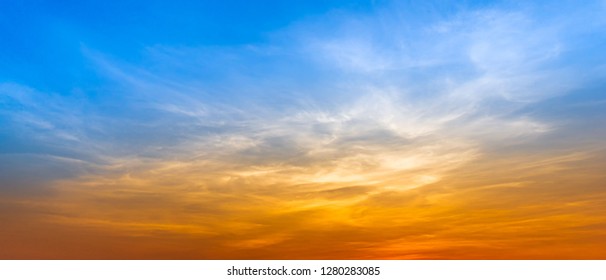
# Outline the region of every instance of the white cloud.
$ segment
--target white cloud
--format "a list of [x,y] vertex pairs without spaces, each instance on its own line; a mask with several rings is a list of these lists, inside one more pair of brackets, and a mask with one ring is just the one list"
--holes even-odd
[[[538,102],[571,91],[579,82],[574,74],[557,63],[569,47],[562,38],[561,26],[547,26],[525,11],[476,10],[418,24],[413,28],[395,12],[384,9],[356,20],[330,19],[327,23],[303,22],[286,32],[292,41],[285,42],[279,37],[265,46],[246,46],[226,49],[153,47],[146,49],[158,70],[158,65],[181,63],[189,75],[175,77],[162,70],[154,71],[143,65],[128,65],[85,48],[84,54],[96,63],[100,72],[118,85],[114,89],[125,96],[118,101],[123,111],[144,111],[147,115],[124,119],[100,112],[95,117],[106,123],[96,131],[108,139],[100,140],[91,135],[55,134],[56,138],[88,140],[93,154],[103,150],[103,158],[113,166],[129,169],[158,165],[170,158],[170,165],[177,169],[208,168],[208,161],[213,161],[236,177],[254,177],[260,174],[274,174],[278,180],[323,183],[343,183],[394,186],[407,180],[415,187],[436,182],[458,167],[478,157],[483,148],[506,141],[529,141],[554,129],[548,122],[515,113]],[[195,69],[202,66],[206,69],[220,69],[222,86],[208,86]],[[261,74],[235,70],[227,71],[225,65],[234,62],[251,63],[250,68],[270,71]],[[318,78],[316,84],[297,83],[297,79],[309,72],[319,72],[329,76]],[[320,87],[335,98],[329,99],[306,93]],[[32,114],[29,123],[53,128],[54,123],[43,123],[39,115]],[[258,61],[276,68],[256,67]],[[253,95],[252,91],[269,93]]]

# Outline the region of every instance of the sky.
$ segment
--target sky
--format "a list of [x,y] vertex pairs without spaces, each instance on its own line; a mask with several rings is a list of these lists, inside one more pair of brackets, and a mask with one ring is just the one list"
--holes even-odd
[[314,1],[64,1],[0,1],[0,249],[0,259],[606,259],[606,1]]

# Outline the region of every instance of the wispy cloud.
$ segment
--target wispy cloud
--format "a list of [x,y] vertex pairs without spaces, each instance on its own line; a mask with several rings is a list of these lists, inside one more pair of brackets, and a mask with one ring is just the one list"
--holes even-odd
[[[184,252],[193,257],[275,257],[281,249],[284,257],[419,258],[441,258],[453,254],[482,258],[480,251],[514,253],[507,248],[532,244],[530,231],[561,230],[566,239],[578,234],[595,238],[595,232],[583,232],[582,227],[602,227],[592,209],[604,203],[604,197],[594,186],[605,179],[594,170],[603,160],[595,146],[557,143],[535,148],[558,131],[570,129],[556,118],[538,117],[532,110],[544,102],[582,90],[602,75],[603,61],[572,63],[583,44],[577,37],[582,32],[604,33],[593,29],[571,31],[570,23],[554,24],[556,17],[540,15],[533,9],[492,8],[464,10],[446,17],[434,16],[412,23],[395,4],[366,14],[336,14],[292,24],[263,44],[232,47],[210,47],[148,46],[140,62],[129,63],[86,47],[83,52],[106,82],[100,91],[82,96],[43,93],[19,84],[0,84],[1,118],[31,146],[22,153],[78,168],[62,176],[40,172],[45,189],[53,192],[52,199],[31,198],[26,205],[42,212],[47,223],[107,231],[117,236],[146,239],[164,235],[169,241],[193,240],[197,247],[212,247],[215,252]],[[581,185],[585,192],[572,199],[569,188],[559,187],[549,177],[585,170],[592,170],[566,186]],[[569,203],[574,214],[553,210],[558,203]],[[539,238],[548,245],[558,237],[544,232]],[[10,153],[10,162],[18,162],[19,153]],[[337,242],[333,251],[321,247]],[[4,202],[17,210],[24,205]],[[316,241],[307,245],[304,236]]]

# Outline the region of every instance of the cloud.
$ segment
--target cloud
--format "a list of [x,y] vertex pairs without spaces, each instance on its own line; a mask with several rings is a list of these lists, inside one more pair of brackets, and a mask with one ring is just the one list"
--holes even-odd
[[[546,101],[577,91],[598,76],[594,63],[568,65],[576,48],[567,24],[553,25],[553,19],[535,14],[533,10],[477,9],[412,22],[390,6],[365,14],[330,15],[294,24],[263,44],[228,47],[148,46],[141,61],[131,64],[88,47],[82,50],[105,81],[103,89],[86,96],[44,93],[18,84],[1,84],[1,118],[16,136],[1,135],[12,142],[1,162],[14,162],[19,168],[1,170],[23,178],[27,167],[38,168],[31,163],[44,158],[44,172],[36,172],[45,190],[53,191],[52,199],[25,198],[25,204],[42,213],[47,224],[104,231],[123,238],[165,237],[173,243],[184,239],[199,248],[214,247],[219,254],[180,252],[195,257],[285,256],[362,257],[443,257],[453,254],[480,258],[482,250],[494,253],[508,246],[527,246],[532,236],[524,227],[542,231],[563,230],[569,239],[583,227],[599,227],[590,210],[604,202],[589,180],[577,178],[561,189],[549,177],[575,171],[574,165],[599,166],[600,160],[587,155],[604,152],[573,143],[553,144],[533,150],[526,147],[540,144],[563,127],[554,118],[537,117],[532,110]],[[576,203],[566,199],[576,181],[587,191],[574,199],[588,204],[569,216],[554,210],[559,202]],[[588,171],[587,177],[603,183],[604,178]],[[540,239],[550,243],[556,236],[544,233]],[[579,69],[590,69],[585,76],[577,75]],[[337,248],[320,250],[328,244],[338,244]],[[551,195],[541,184],[554,188]],[[519,240],[501,241],[511,235]],[[561,225],[561,221],[576,221],[570,225]],[[278,249],[289,254],[276,255]]]

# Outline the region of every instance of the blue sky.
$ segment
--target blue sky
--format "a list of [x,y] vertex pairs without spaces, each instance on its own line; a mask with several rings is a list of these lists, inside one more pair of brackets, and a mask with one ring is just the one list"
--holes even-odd
[[[2,69],[3,76],[20,81],[32,83],[51,89],[69,90],[69,86],[77,86],[79,81],[86,83],[94,82],[94,72],[89,63],[82,55],[82,47],[88,47],[101,50],[128,61],[138,61],[143,57],[142,50],[149,46],[160,45],[191,46],[223,46],[249,44],[267,40],[268,34],[289,24],[295,19],[299,19],[319,13],[324,13],[336,7],[353,8],[362,7],[367,8],[372,6],[370,2],[350,3],[346,1],[309,1],[287,4],[282,1],[267,1],[256,3],[250,3],[246,1],[223,1],[219,2],[181,1],[170,2],[162,1],[129,1],[111,2],[89,1],[69,1],[61,5],[48,1],[3,2],[2,17],[2,34],[5,39],[2,48],[2,59],[5,65],[11,65],[11,69]],[[47,71],[45,78],[34,74],[32,68]]]
[[[285,152],[302,147],[287,136],[290,125],[304,125],[308,131],[297,139],[315,138],[323,130],[332,136],[337,128],[313,128],[332,122],[352,121],[360,124],[363,136],[369,143],[393,135],[408,138],[445,133],[453,126],[468,127],[467,135],[456,136],[476,140],[488,146],[496,139],[554,131],[560,126],[572,129],[575,118],[588,123],[603,107],[603,80],[605,71],[603,2],[592,2],[580,6],[570,2],[467,2],[460,4],[371,1],[352,1],[307,2],[294,5],[276,2],[158,2],[147,3],[128,1],[123,3],[75,2],[61,6],[45,1],[3,3],[1,31],[4,42],[0,47],[2,90],[2,149],[9,154],[18,151],[29,155],[66,157],[98,164],[103,162],[101,154],[115,153],[124,156],[172,156],[159,150],[188,146],[193,139],[222,135],[247,136],[268,133],[257,137],[285,141]],[[363,132],[378,121],[377,131]],[[494,126],[510,127],[513,131],[494,130]]]

